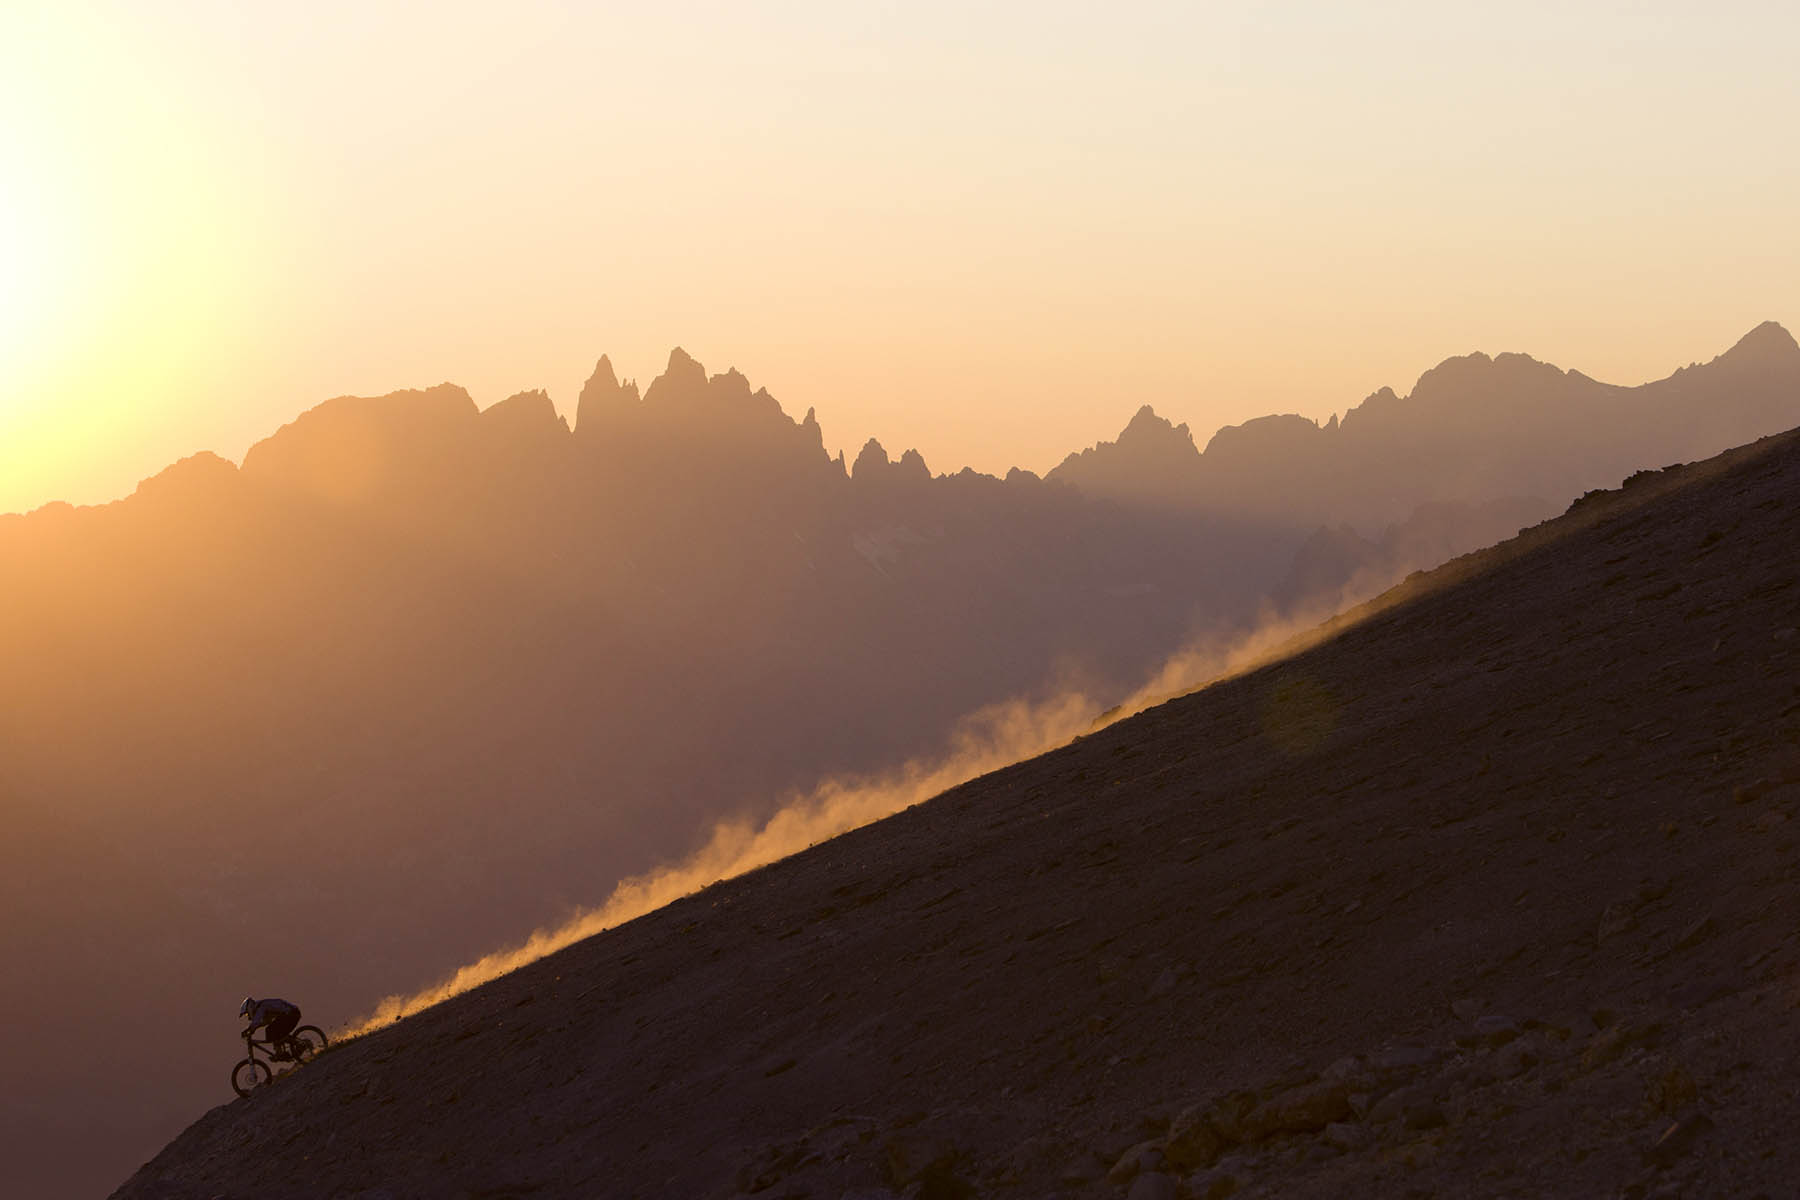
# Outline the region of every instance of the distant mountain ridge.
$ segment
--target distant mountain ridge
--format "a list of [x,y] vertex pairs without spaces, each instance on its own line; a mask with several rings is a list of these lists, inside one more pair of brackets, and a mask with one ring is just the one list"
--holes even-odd
[[[1143,403],[1115,440],[1073,452],[1044,477],[1093,496],[1149,506],[1289,522],[1307,528],[1342,522],[1372,533],[1430,502],[1480,503],[1507,496],[1563,497],[1603,485],[1655,458],[1698,458],[1766,432],[1792,413],[1800,377],[1800,343],[1772,320],[1759,325],[1713,361],[1681,368],[1663,380],[1632,387],[1605,384],[1516,353],[1455,356],[1424,372],[1408,395],[1382,387],[1338,419],[1320,424],[1293,414],[1264,416],[1218,429],[1200,450],[1187,424],[1176,425]],[[703,469],[718,456],[821,479],[834,461],[843,476],[855,477],[858,464],[827,456],[815,410],[793,421],[770,393],[734,370],[711,376],[679,346],[647,391],[620,379],[604,354],[581,392],[573,430],[543,391],[523,391],[484,410],[452,383],[375,398],[342,397],[324,402],[252,447],[243,462],[246,473],[344,499],[404,482],[412,463],[479,460],[485,449],[502,458],[571,444],[605,454],[664,455],[661,467]],[[856,459],[870,472],[895,467],[916,480],[926,464],[914,450],[893,462],[872,438]]]
[[1368,532],[1406,518],[1420,503],[1479,503],[1513,495],[1554,501],[1609,484],[1644,463],[1702,458],[1776,429],[1792,416],[1800,379],[1800,346],[1782,326],[1766,321],[1713,361],[1634,388],[1607,385],[1519,354],[1472,354],[1447,360],[1424,373],[1407,396],[1382,387],[1345,415],[1321,425],[1300,416],[1269,416],[1222,429],[1199,451],[1185,426],[1173,426],[1145,405],[1116,440],[1069,456],[1046,477],[1127,503],[1257,516],[1310,524],[1347,523]]

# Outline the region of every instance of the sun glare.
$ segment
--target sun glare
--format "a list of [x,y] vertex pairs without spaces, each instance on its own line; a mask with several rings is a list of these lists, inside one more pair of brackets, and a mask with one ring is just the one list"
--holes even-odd
[[80,256],[72,254],[71,220],[60,214],[47,180],[32,175],[25,156],[0,153],[0,513],[30,508],[69,486],[61,474],[68,461],[66,441],[53,417],[60,407],[52,402],[54,372],[67,357],[76,319],[69,303],[80,293]]
[[21,305],[20,298],[25,267],[23,220],[8,185],[0,184],[0,336],[10,341]]
[[5,394],[17,385],[14,373],[35,342],[43,336],[54,281],[52,243],[54,230],[42,199],[27,188],[24,180],[0,165],[0,373],[0,409],[6,405]]

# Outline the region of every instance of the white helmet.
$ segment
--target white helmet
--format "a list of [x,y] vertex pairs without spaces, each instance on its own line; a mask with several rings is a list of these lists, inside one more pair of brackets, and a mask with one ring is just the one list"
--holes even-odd
[[240,1008],[239,1017],[242,1018],[249,1016],[256,1006],[256,1002],[252,997],[246,996]]

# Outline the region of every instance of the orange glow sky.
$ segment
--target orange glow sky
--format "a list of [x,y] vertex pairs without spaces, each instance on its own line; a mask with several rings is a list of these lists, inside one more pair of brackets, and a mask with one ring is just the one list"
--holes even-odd
[[1615,382],[1638,383],[1719,353],[1761,320],[1800,321],[1797,10],[1778,3],[1129,3],[398,4],[58,3],[12,0],[0,15],[0,511],[113,498],[179,456],[209,448],[231,457],[320,399],[454,380],[485,406],[519,389],[545,386],[566,414],[599,353],[646,384],[678,343],[716,372],[735,364],[797,416],[816,404],[830,447],[919,447],[934,470],[1048,468],[1069,451],[1114,435],[1145,400],[1204,437],[1221,424],[1276,410],[1324,418],[1455,353],[1517,349]]

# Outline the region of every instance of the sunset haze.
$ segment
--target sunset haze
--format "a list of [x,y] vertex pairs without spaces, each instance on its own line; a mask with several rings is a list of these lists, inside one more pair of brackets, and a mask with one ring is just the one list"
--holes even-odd
[[934,471],[1048,469],[1070,450],[1111,435],[1146,398],[1205,438],[1218,426],[1270,411],[1326,418],[1457,353],[1522,349],[1614,383],[1638,384],[1714,354],[1764,318],[1792,322],[1800,295],[1800,163],[1784,148],[1800,99],[1790,60],[1800,19],[1779,4],[1529,4],[1482,12],[1431,5],[930,5],[408,6],[10,5],[0,32],[0,512],[116,498],[175,458],[206,448],[237,461],[252,442],[325,397],[457,382],[484,408],[522,388],[544,387],[566,417],[598,354],[647,382],[676,345],[766,384],[793,416],[817,406],[829,450],[916,446]]
[[392,1200],[400,1196],[819,1196],[890,1200],[1751,1194],[1800,1175],[1800,1102],[1782,1070],[1800,1051],[1800,717],[1800,574],[1791,564],[1800,480],[1800,9],[1771,3],[686,3],[0,2],[0,1012],[0,1190],[41,1200]]

